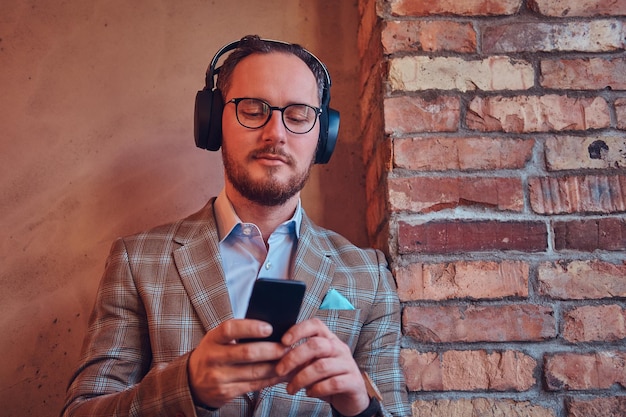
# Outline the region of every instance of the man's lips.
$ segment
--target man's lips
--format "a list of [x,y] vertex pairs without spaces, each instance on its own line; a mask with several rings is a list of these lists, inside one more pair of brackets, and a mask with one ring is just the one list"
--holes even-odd
[[259,152],[252,154],[252,159],[259,160],[264,160],[281,162],[285,164],[290,164],[291,162],[290,158],[285,155],[278,154],[274,153]]

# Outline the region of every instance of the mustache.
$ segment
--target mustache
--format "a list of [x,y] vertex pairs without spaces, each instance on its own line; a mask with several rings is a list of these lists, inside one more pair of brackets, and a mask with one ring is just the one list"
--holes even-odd
[[281,148],[273,145],[269,145],[262,148],[257,149],[253,151],[249,154],[249,158],[253,159],[261,156],[265,156],[269,155],[278,157],[287,163],[291,165],[294,159]]

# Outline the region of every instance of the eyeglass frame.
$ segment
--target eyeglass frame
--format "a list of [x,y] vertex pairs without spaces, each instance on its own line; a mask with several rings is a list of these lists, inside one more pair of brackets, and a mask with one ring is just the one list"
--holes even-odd
[[[294,134],[305,134],[310,132],[315,126],[320,115],[324,110],[321,108],[302,103],[293,103],[283,107],[273,106],[264,100],[252,97],[240,97],[238,98],[233,98],[226,102],[225,105],[231,103],[235,104],[235,115],[237,120],[240,125],[248,129],[259,129],[267,125],[267,124],[271,119],[274,111],[281,111],[281,120],[284,127],[290,132]],[[255,100],[265,104],[269,110],[267,118],[264,123],[256,127],[245,126],[239,119],[238,107],[239,103],[244,100]],[[285,115],[284,111],[291,106],[305,106],[315,111],[315,117],[311,126],[306,132],[295,132],[288,127],[283,115]]]

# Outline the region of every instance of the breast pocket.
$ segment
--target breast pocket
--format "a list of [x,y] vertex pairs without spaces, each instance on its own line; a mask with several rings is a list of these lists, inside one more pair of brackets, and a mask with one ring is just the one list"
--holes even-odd
[[335,334],[345,343],[353,349],[355,348],[362,325],[361,318],[361,309],[347,310],[328,309],[326,310],[319,310],[315,316],[317,318],[324,322],[329,329]]

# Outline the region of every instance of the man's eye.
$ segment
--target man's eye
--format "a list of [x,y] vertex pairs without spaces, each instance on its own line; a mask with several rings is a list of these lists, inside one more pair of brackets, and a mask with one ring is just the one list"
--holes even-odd
[[251,118],[261,118],[265,116],[265,114],[263,111],[256,109],[258,110],[250,109],[242,109],[241,108],[240,113],[246,117]]
[[248,118],[261,118],[266,117],[267,113],[266,107],[261,104],[255,103],[240,103],[239,108],[239,113],[244,116]]
[[285,117],[289,120],[295,123],[300,123],[309,122],[312,118],[314,114],[313,109],[309,108],[305,106],[294,106],[288,108],[286,112]]
[[307,121],[308,119],[304,117],[296,115],[288,115],[287,118],[290,121],[296,123],[302,123]]

